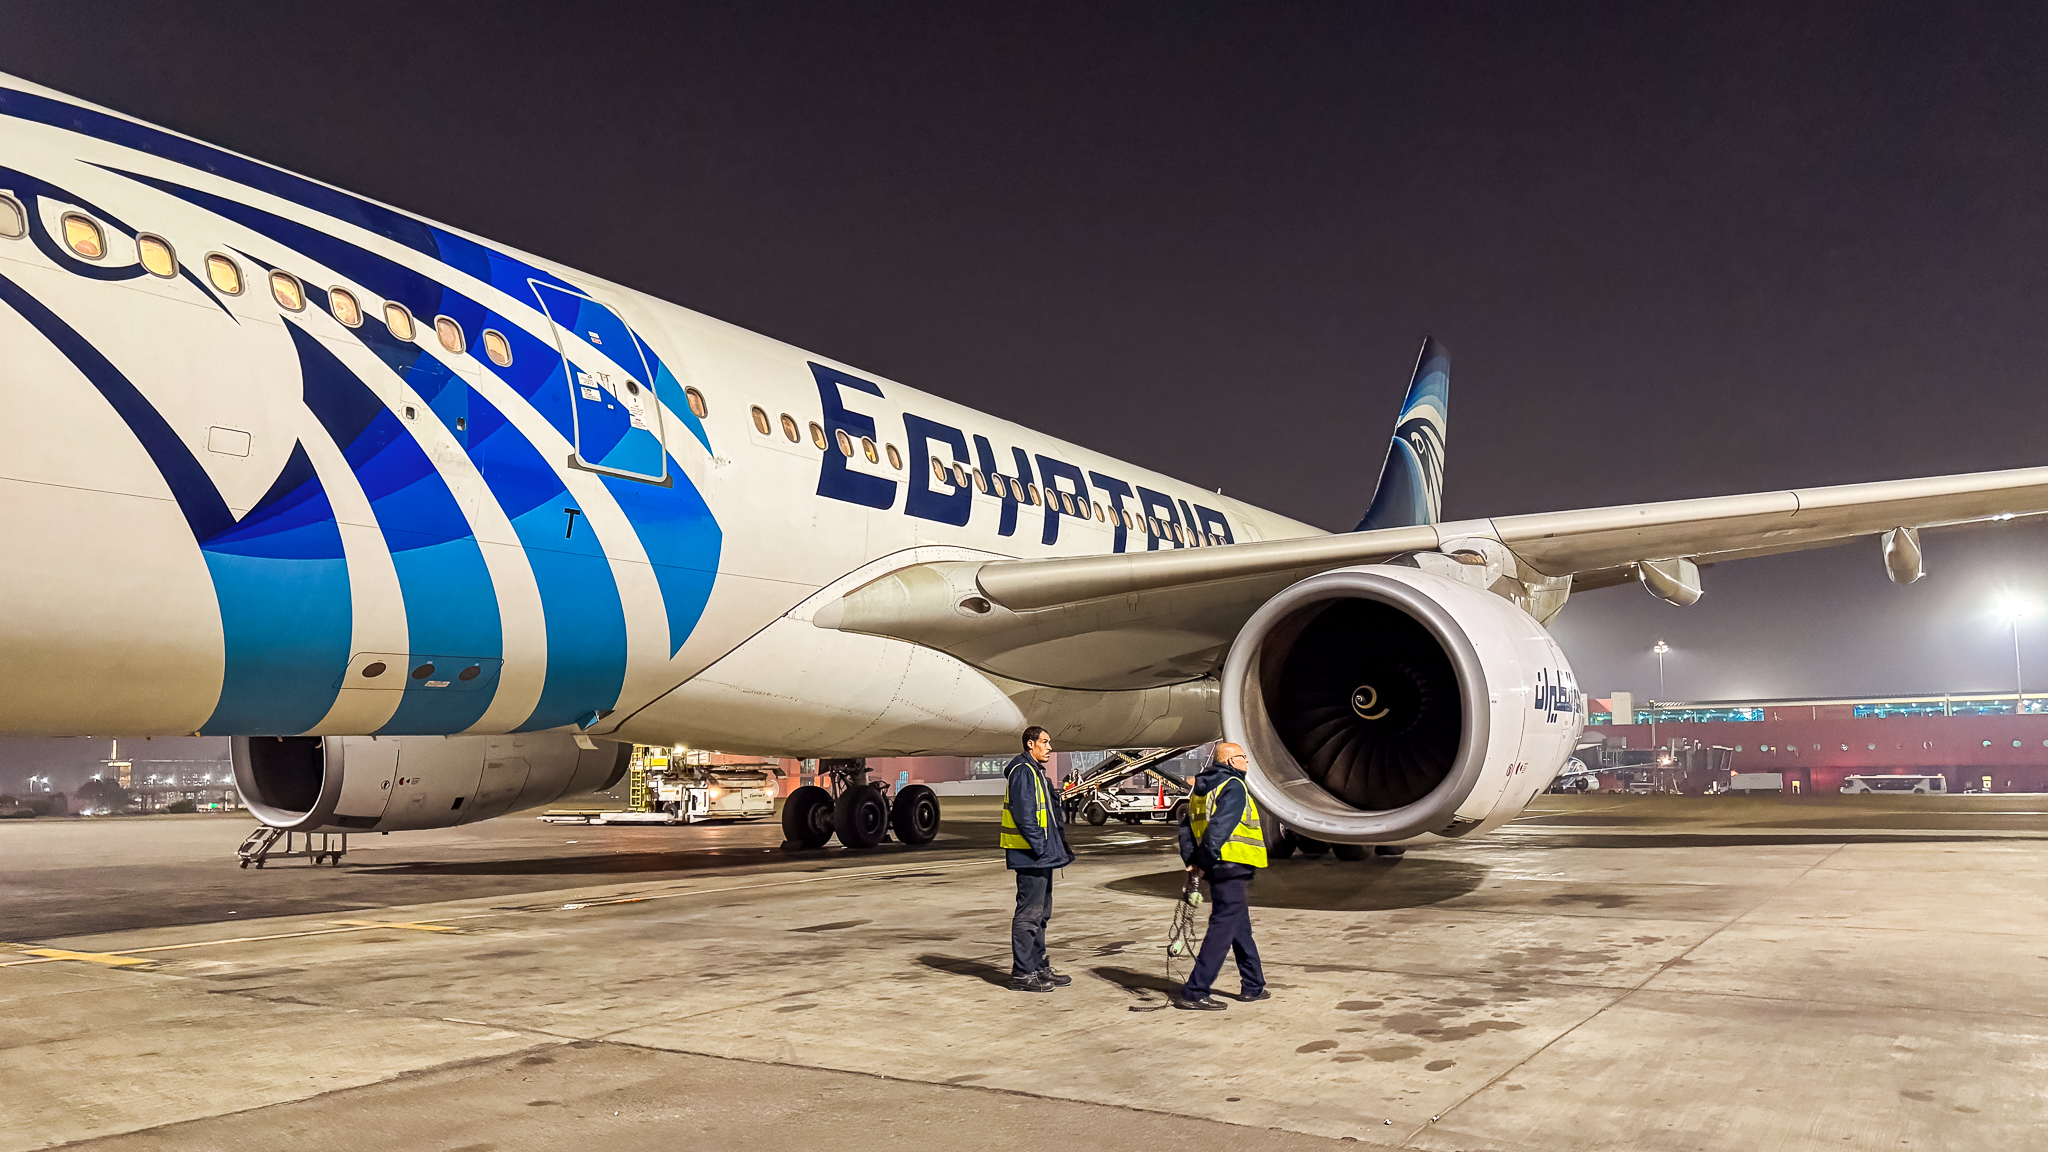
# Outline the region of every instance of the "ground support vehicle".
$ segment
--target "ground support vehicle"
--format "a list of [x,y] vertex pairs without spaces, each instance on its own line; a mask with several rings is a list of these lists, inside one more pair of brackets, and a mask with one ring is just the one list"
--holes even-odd
[[1947,790],[1946,779],[1941,775],[1921,775],[1890,774],[1886,775],[1852,775],[1845,777],[1839,792],[1846,794],[1888,793],[1893,794],[1945,794]]
[[1099,826],[1114,818],[1130,825],[1150,820],[1174,825],[1185,817],[1192,783],[1158,767],[1199,746],[1185,747],[1114,751],[1107,759],[1069,780],[1060,793],[1070,822],[1077,819]]

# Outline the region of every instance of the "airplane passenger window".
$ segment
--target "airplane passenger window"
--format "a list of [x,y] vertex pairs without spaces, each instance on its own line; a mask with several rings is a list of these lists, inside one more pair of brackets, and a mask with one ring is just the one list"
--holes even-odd
[[819,450],[826,450],[828,446],[823,429],[818,423],[813,422],[808,425],[813,445]]
[[708,418],[708,406],[702,393],[694,387],[685,387],[685,397],[688,408],[700,420]]
[[19,239],[26,235],[26,214],[19,202],[10,196],[0,193],[0,238]]
[[971,474],[975,486],[984,494],[990,494],[990,487],[986,476],[978,469],[972,469]]
[[780,426],[787,440],[792,443],[800,443],[800,432],[796,422],[789,414],[785,413],[780,415]]
[[464,334],[458,322],[444,315],[436,317],[435,328],[439,344],[447,351],[453,354],[462,354],[466,349],[466,342]]
[[329,304],[330,310],[335,319],[346,327],[355,328],[362,324],[363,318],[359,303],[350,291],[337,287],[329,290]]
[[892,444],[885,446],[886,454],[890,462],[892,469],[901,470],[903,466],[901,455],[896,447]]
[[951,469],[954,482],[956,487],[963,489],[968,488],[969,482],[967,469],[956,462]]
[[1177,542],[1184,545],[1188,543],[1181,526],[1177,524],[1170,525],[1172,538]]
[[508,340],[502,333],[492,329],[486,329],[483,334],[483,342],[486,355],[491,361],[501,367],[509,367],[513,361],[513,355]]
[[1155,537],[1160,535],[1160,523],[1155,519],[1148,517],[1145,520],[1147,534]]
[[934,479],[941,483],[948,483],[951,479],[942,461],[936,456],[932,456],[930,460]]
[[851,458],[853,454],[853,445],[850,437],[844,429],[835,430],[834,435],[837,445],[843,456]]
[[410,341],[414,339],[416,332],[414,320],[411,313],[401,304],[388,301],[384,307],[384,317],[387,328],[392,336],[401,341]]
[[273,270],[270,275],[269,280],[274,299],[278,305],[288,311],[296,312],[304,310],[306,300],[303,289],[296,277],[286,272]]
[[757,405],[750,408],[750,417],[755,428],[758,433],[765,436],[770,434],[771,428],[769,419],[765,411]]
[[[149,273],[161,278],[175,278],[178,272],[175,254],[169,242],[159,236],[144,234],[137,237],[140,261]],[[4,230],[4,211],[0,211],[0,230]]]
[[1070,494],[1060,490],[1057,494],[1061,508],[1067,515],[1072,516],[1076,515],[1075,504]]
[[1040,502],[1038,489],[1035,484],[1026,482],[1025,487],[1025,493],[1028,503],[1033,506],[1037,506]]
[[82,215],[75,213],[66,213],[62,218],[62,227],[67,245],[78,255],[87,259],[98,260],[107,253],[103,232],[97,223]]
[[1020,502],[1024,500],[1024,495],[1021,483],[1015,478],[996,476],[998,487],[1007,482],[1008,487],[1011,497]]
[[863,437],[861,443],[864,456],[871,463],[879,463],[879,455],[877,447],[872,438]]
[[243,283],[239,267],[230,257],[214,252],[205,259],[209,280],[217,290],[226,295],[240,295],[243,289]]

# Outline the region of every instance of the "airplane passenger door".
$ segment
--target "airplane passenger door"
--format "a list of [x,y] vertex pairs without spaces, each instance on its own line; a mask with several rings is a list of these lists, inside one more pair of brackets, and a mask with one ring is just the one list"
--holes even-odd
[[565,371],[573,421],[574,467],[668,486],[672,481],[668,475],[663,420],[649,363],[637,338],[618,311],[586,295],[537,281],[529,281],[544,312],[548,315]]

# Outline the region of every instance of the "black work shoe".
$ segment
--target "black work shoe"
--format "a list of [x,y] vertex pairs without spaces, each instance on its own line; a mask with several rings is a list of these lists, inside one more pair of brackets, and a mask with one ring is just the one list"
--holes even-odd
[[1055,987],[1054,983],[1041,972],[1018,976],[1012,976],[1008,986],[1011,990],[1029,992],[1051,992]]
[[1272,998],[1270,991],[1263,988],[1255,994],[1247,995],[1241,993],[1238,997],[1239,1001],[1247,1003],[1268,1000]]
[[1204,997],[1200,999],[1190,999],[1178,993],[1170,995],[1170,1002],[1174,1008],[1184,1010],[1217,1011],[1225,1010],[1228,1006],[1212,997]]
[[1039,971],[1036,975],[1048,981],[1055,986],[1060,987],[1070,986],[1073,982],[1073,977],[1057,972],[1049,965]]

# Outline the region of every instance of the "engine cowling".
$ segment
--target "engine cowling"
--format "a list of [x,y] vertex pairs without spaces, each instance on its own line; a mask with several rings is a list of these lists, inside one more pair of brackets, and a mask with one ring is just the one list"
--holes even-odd
[[632,749],[628,744],[594,741],[595,748],[582,748],[572,736],[559,733],[529,733],[498,736],[387,736],[235,737],[231,743],[236,783],[245,805],[264,824],[299,831],[391,831],[447,827],[479,821],[574,794],[609,788],[625,773]]
[[1260,805],[1287,826],[1321,840],[1360,844],[1420,843],[1487,832],[1520,812],[1553,778],[1573,751],[1584,724],[1583,700],[1562,650],[1536,620],[1509,601],[1465,582],[1413,568],[1376,564],[1321,573],[1289,587],[1253,614],[1230,649],[1222,680],[1223,733],[1251,753],[1251,787]]

